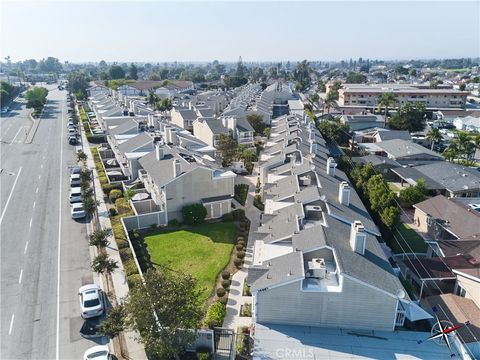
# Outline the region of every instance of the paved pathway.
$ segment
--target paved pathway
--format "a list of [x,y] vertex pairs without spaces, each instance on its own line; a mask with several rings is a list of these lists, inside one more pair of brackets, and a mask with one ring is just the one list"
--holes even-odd
[[[81,133],[82,138],[83,150],[88,158],[87,163],[88,169],[94,169],[94,180],[95,192],[97,196],[99,221],[102,229],[110,229],[112,228],[107,208],[104,200],[102,188],[95,169],[95,165],[88,141],[83,130]],[[117,262],[119,267],[112,275],[113,289],[112,289],[116,300],[118,301],[124,298],[128,293],[128,285],[126,279],[126,277],[115,240],[112,234],[108,238],[110,245],[106,250],[109,257]],[[130,332],[125,332],[124,335],[125,339],[124,343],[127,349],[129,357],[132,359],[147,359],[143,346],[135,340],[136,333]]]

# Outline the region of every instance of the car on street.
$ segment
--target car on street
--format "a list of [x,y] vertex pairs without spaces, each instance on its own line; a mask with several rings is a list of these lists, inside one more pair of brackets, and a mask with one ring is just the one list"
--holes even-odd
[[70,173],[73,174],[80,174],[82,169],[81,168],[80,166],[75,166],[71,167]]
[[83,206],[83,203],[74,203],[72,204],[71,205],[71,215],[72,219],[81,219],[86,217],[86,213]]
[[69,144],[72,145],[76,145],[78,144],[78,140],[76,135],[69,135],[68,140]]
[[104,310],[101,295],[101,290],[98,285],[94,284],[89,284],[83,286],[79,288],[78,292],[80,304],[81,314],[82,318],[87,319],[87,318],[96,317],[102,315]]
[[80,174],[71,174],[70,177],[70,186],[73,187],[71,188],[80,186],[81,182]]
[[69,136],[76,136],[77,134],[76,130],[74,129],[68,129],[68,132]]
[[85,351],[83,360],[109,360],[113,359],[112,355],[108,346],[109,345],[100,345],[92,347]]
[[69,194],[69,199],[70,203],[75,203],[82,202],[83,200],[81,189],[81,187],[74,187],[70,189]]

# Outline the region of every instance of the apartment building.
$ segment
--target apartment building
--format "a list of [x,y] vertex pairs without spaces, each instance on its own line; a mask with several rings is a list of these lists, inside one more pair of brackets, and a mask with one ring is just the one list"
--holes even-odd
[[[349,183],[345,173],[337,169],[335,160],[331,158],[325,142],[318,131],[300,118],[284,116],[277,119],[272,130],[274,141],[267,143],[265,147],[266,156],[260,159],[260,168],[265,210],[261,218],[261,224],[251,236],[255,242],[253,264],[248,271],[248,280],[253,296],[253,317],[256,324],[277,324],[293,326],[391,331],[402,326],[406,316],[412,321],[431,317],[409,299],[375,237],[380,234],[357,194]],[[296,128],[293,134],[288,129]]]
[[408,102],[415,104],[422,103],[427,109],[448,109],[455,108],[464,109],[469,91],[462,91],[451,89],[428,89],[414,85],[398,84],[343,84],[339,91],[339,100],[338,102],[340,106],[367,107],[377,107],[382,94],[389,92],[396,94],[398,98],[398,105],[401,106]]

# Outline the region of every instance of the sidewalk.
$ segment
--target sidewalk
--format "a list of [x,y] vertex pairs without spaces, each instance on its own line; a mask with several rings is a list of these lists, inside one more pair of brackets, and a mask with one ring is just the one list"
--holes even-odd
[[[238,327],[249,326],[252,324],[252,317],[240,317],[240,310],[242,305],[252,302],[252,296],[243,296],[243,286],[247,276],[248,268],[252,263],[253,259],[254,243],[254,238],[253,234],[261,224],[260,216],[263,213],[253,205],[257,180],[257,175],[250,175],[252,176],[237,177],[236,184],[248,184],[249,188],[245,205],[245,216],[249,219],[250,223],[244,267],[233,275],[227,303],[227,313],[223,323],[223,327],[232,329],[236,331]],[[241,207],[240,203],[237,208]],[[254,170],[254,174],[258,173]]]
[[[81,135],[84,153],[87,155],[87,167],[94,170],[94,183],[95,191],[98,203],[98,218],[102,229],[110,229],[112,228],[107,208],[104,200],[103,191],[100,183],[91,151],[85,134],[82,127]],[[113,289],[109,289],[115,294],[115,300],[117,302],[125,297],[128,293],[128,287],[123,266],[113,234],[110,234],[108,238],[110,245],[106,249],[108,256],[118,264],[118,269],[112,273],[111,277],[113,285]],[[138,343],[135,339],[136,334],[133,332],[124,332],[124,343],[128,353],[128,357],[132,359],[147,359],[144,349],[142,344]],[[101,282],[102,286],[103,289],[103,282]]]

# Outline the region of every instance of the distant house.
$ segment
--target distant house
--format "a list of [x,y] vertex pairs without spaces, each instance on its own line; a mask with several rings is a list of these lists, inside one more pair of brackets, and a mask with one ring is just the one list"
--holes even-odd
[[454,123],[455,127],[459,130],[476,131],[480,131],[480,117],[467,116],[465,117],[459,117],[455,118]]
[[139,80],[118,87],[117,91],[121,94],[125,96],[129,96],[133,97],[138,96],[148,96],[149,92],[154,92],[161,96],[163,95],[170,98],[174,96],[175,94],[188,91],[194,89],[192,81],[187,81],[167,80],[163,81],[143,80]]
[[384,124],[384,117],[380,115],[368,114],[364,115],[342,115],[339,120],[344,124],[349,125],[350,129],[354,131],[367,129],[374,128],[383,128]]
[[193,122],[200,117],[198,113],[191,106],[188,108],[173,108],[170,113],[171,115],[171,122],[176,125],[186,130],[193,131]]
[[383,156],[373,155],[368,155],[361,157],[353,157],[351,162],[362,165],[366,165],[367,163],[371,163],[373,167],[387,179],[393,179],[395,174],[392,174],[391,169],[400,167],[401,165],[396,161]]
[[389,158],[394,160],[403,165],[416,164],[414,165],[427,164],[433,162],[443,161],[443,157],[439,154],[413,142],[401,139],[395,139],[391,140],[388,140],[375,143],[376,147],[381,150],[374,152],[380,155],[383,154]]
[[89,97],[95,97],[98,95],[107,95],[111,93],[111,89],[110,89],[102,84],[94,83],[93,84],[91,87],[87,88],[87,92]]
[[448,197],[480,197],[480,172],[474,169],[451,163],[442,161],[438,161],[430,164],[418,166],[392,169],[392,172],[398,175],[401,181],[405,181],[414,186],[419,179],[423,178],[427,183],[428,188],[443,194]]

